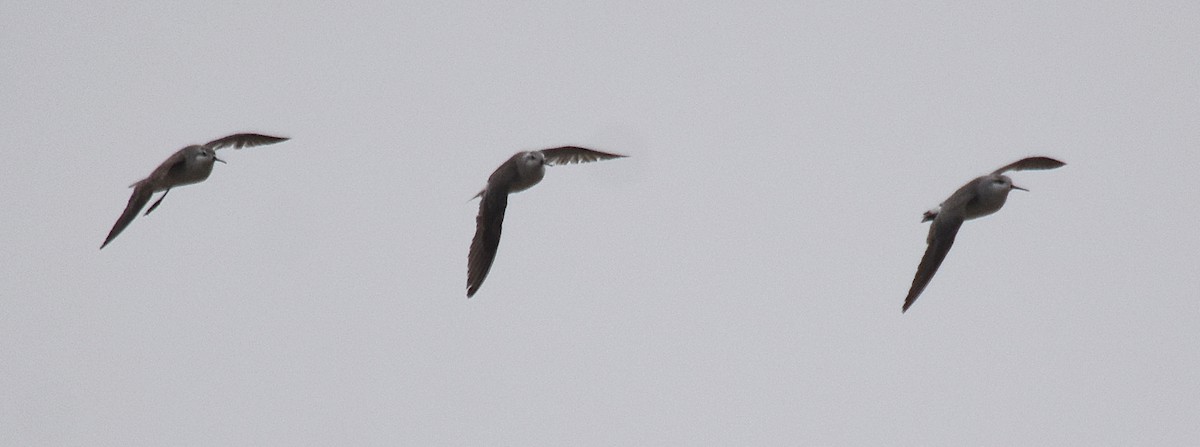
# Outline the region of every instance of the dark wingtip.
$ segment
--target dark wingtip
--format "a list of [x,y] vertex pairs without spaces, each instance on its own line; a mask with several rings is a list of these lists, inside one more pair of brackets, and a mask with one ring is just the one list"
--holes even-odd
[[904,303],[902,306],[902,314],[906,312],[915,302],[920,296],[920,292],[914,293],[914,291],[910,289],[909,293],[906,296]]
[[1066,165],[1067,163],[1057,159],[1049,157],[1038,157],[1045,160],[1049,165],[1054,165],[1050,169],[1058,168]]
[[110,232],[110,234],[106,237],[105,241],[101,244],[100,249],[102,249],[106,246],[113,240],[115,239],[116,235],[117,234],[112,234],[112,232]]
[[102,249],[112,242],[118,234],[111,234],[106,237],[105,241],[101,244],[100,249]]

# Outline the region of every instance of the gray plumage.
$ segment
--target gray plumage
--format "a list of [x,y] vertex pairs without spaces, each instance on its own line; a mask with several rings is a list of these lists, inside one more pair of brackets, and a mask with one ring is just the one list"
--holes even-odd
[[1005,204],[1008,194],[1014,189],[1029,191],[1023,188],[1013,185],[1011,179],[1003,174],[1008,171],[1055,169],[1066,163],[1046,157],[1030,157],[1012,163],[994,171],[990,174],[976,178],[961,187],[935,209],[925,212],[922,222],[932,221],[927,238],[927,248],[922,258],[902,308],[902,314],[912,305],[929,283],[945,258],[953,243],[957,233],[964,221],[992,214],[999,210]]
[[542,150],[519,152],[511,157],[494,171],[489,178],[486,187],[474,197],[481,198],[476,231],[469,250],[468,263],[467,297],[472,297],[479,288],[486,277],[495,258],[500,238],[508,194],[523,191],[540,182],[545,174],[545,166],[589,162],[624,157],[626,156],[597,151],[580,147],[566,146]]
[[162,163],[147,177],[131,185],[134,190],[123,213],[117,220],[100,248],[107,245],[128,226],[150,199],[155,192],[164,191],[163,195],[144,213],[148,214],[159,206],[171,188],[200,182],[208,178],[212,171],[215,162],[225,162],[216,157],[215,150],[230,147],[235,149],[276,143],[288,140],[288,138],[246,133],[232,135],[211,141],[203,145],[191,145],[177,151]]

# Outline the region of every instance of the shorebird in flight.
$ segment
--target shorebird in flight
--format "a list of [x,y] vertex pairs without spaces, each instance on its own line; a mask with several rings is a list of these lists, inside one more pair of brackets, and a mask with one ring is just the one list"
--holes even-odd
[[467,297],[472,297],[479,288],[486,277],[495,258],[507,203],[508,194],[523,191],[540,182],[544,177],[546,165],[557,165],[588,162],[624,157],[626,156],[597,151],[580,147],[566,146],[542,150],[518,152],[498,167],[490,176],[484,189],[474,197],[481,198],[476,231],[469,251],[468,264]]
[[200,145],[191,145],[177,151],[162,163],[147,177],[131,185],[134,190],[124,211],[112,228],[100,248],[102,249],[126,228],[146,204],[155,192],[164,191],[163,195],[145,212],[146,216],[158,206],[171,188],[201,182],[209,177],[215,162],[226,162],[216,157],[215,151],[227,147],[238,149],[281,142],[290,138],[245,133],[231,135]]
[[1007,165],[987,175],[976,178],[961,187],[937,207],[924,213],[922,222],[933,220],[927,238],[927,248],[922,258],[902,308],[902,313],[908,310],[929,283],[945,258],[953,243],[957,233],[964,221],[992,214],[999,210],[1005,203],[1009,192],[1014,189],[1029,191],[1013,184],[1010,178],[1002,174],[1009,171],[1054,169],[1066,165],[1063,162],[1045,157],[1029,157]]

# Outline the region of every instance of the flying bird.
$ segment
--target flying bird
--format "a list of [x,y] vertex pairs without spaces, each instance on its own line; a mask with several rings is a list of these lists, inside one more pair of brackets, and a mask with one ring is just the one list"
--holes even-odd
[[1054,169],[1066,165],[1062,162],[1048,157],[1030,157],[1012,163],[994,171],[990,174],[976,178],[961,187],[937,207],[924,213],[922,222],[932,221],[927,238],[927,248],[922,258],[902,308],[902,313],[908,310],[929,283],[945,258],[953,243],[957,233],[964,221],[992,214],[999,210],[1005,203],[1009,192],[1014,189],[1029,191],[1013,184],[1011,179],[1002,173],[1010,171]]
[[491,174],[484,189],[474,197],[481,198],[476,231],[469,250],[468,263],[467,297],[472,297],[479,288],[486,277],[495,258],[506,208],[508,194],[523,191],[540,182],[544,177],[546,165],[557,165],[588,162],[626,157],[621,155],[592,150],[580,147],[567,146],[534,151],[518,152],[502,164]]
[[230,147],[235,149],[276,143],[288,140],[290,138],[244,133],[227,136],[201,145],[191,145],[177,151],[160,164],[149,176],[131,185],[134,190],[124,211],[115,223],[100,248],[107,245],[128,226],[150,199],[155,192],[164,191],[163,195],[145,211],[146,216],[159,206],[171,188],[201,182],[209,177],[215,162],[226,162],[216,157],[215,150]]

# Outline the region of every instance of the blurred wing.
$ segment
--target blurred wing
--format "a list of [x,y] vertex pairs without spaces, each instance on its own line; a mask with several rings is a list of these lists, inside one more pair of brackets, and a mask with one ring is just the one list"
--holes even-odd
[[902,314],[910,307],[924,290],[934,276],[953,244],[957,233],[963,222],[961,215],[948,215],[942,212],[932,223],[927,241],[928,245],[920,263],[902,308]]
[[263,135],[257,134],[246,133],[242,134],[235,134],[211,141],[204,145],[214,150],[230,147],[236,149],[240,149],[244,147],[250,147],[276,143],[289,140],[289,138]]
[[580,147],[568,146],[556,148],[541,150],[548,164],[553,165],[571,164],[626,157],[625,155],[614,154],[592,150]]
[[129,200],[125,209],[112,228],[100,248],[104,248],[108,244],[127,227],[149,200],[153,193],[153,187],[142,184],[135,184],[135,188]]
[[1065,163],[1048,157],[1030,157],[1015,162],[993,171],[993,174],[1001,174],[1008,171],[1035,170],[1055,169],[1065,165]]
[[490,184],[488,189],[483,193],[477,220],[477,228],[469,251],[468,266],[467,297],[472,297],[479,288],[489,272],[495,257],[500,239],[503,221],[507,203],[507,190],[499,189],[492,189]]

